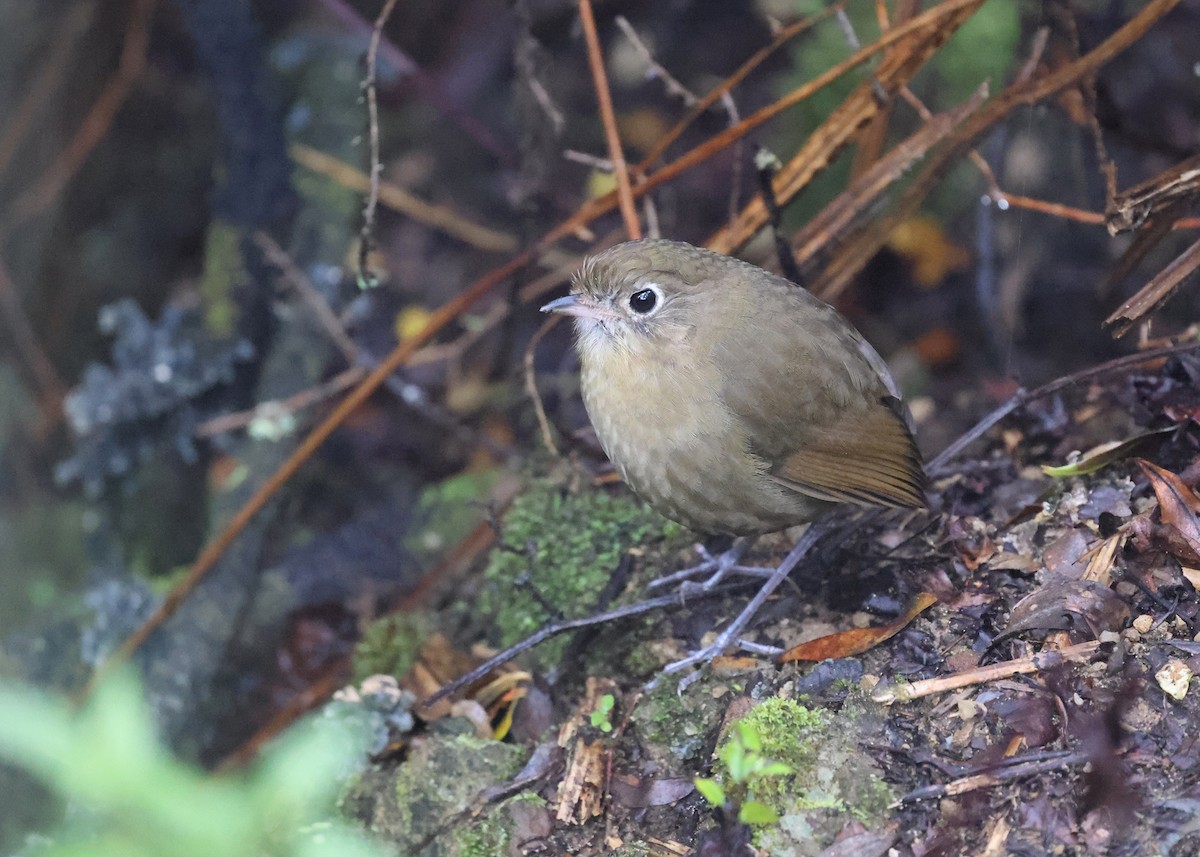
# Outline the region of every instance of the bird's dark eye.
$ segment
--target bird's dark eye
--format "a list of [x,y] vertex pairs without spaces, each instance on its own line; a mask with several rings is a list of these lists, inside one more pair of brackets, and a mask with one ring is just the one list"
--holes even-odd
[[651,312],[656,306],[658,302],[658,294],[653,290],[647,288],[634,293],[629,300],[629,306],[635,313],[644,314]]

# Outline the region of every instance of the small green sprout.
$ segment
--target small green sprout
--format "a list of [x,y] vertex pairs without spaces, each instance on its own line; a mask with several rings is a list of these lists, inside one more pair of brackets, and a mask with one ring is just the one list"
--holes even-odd
[[762,755],[762,743],[758,733],[752,724],[743,721],[735,724],[732,734],[718,754],[728,773],[730,793],[713,778],[695,778],[695,786],[706,801],[716,808],[729,808],[736,804],[738,821],[745,824],[767,824],[778,820],[778,812],[754,798],[755,784],[762,779],[789,775],[794,772],[791,767],[783,763],[771,761]]
[[590,718],[591,725],[604,733],[608,733],[612,731],[613,727],[610,716],[615,706],[615,698],[613,694],[604,694],[599,700],[597,709],[591,713]]

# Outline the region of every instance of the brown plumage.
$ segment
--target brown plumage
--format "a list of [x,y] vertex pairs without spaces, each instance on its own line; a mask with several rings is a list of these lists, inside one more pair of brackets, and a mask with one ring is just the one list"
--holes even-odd
[[680,242],[645,240],[623,243],[588,259],[575,277],[571,294],[542,308],[575,316],[584,402],[603,447],[630,486],[662,514],[700,532],[741,535],[774,531],[813,519],[835,502],[906,507],[925,506],[923,469],[896,386],[882,358],[839,313],[798,286],[747,263]]

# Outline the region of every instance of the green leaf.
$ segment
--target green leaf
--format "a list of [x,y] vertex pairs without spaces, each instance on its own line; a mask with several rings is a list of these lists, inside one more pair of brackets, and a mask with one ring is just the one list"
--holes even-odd
[[737,734],[740,738],[742,743],[747,750],[757,752],[761,752],[762,746],[760,737],[753,725],[743,720],[736,723]]
[[779,817],[778,813],[770,807],[760,802],[754,801],[749,801],[740,808],[737,819],[744,824],[768,824],[777,821]]
[[742,742],[735,737],[726,746],[726,762],[732,781],[736,783],[744,783],[749,775],[750,769],[745,748]]
[[697,790],[705,799],[708,803],[714,807],[723,807],[726,801],[726,796],[722,787],[714,780],[710,778],[698,778],[694,778],[694,783]]
[[1093,473],[1112,463],[1136,455],[1151,440],[1161,435],[1174,432],[1177,427],[1171,426],[1163,429],[1147,432],[1119,443],[1106,444],[1074,462],[1059,466],[1042,466],[1043,473],[1055,478],[1065,478]]

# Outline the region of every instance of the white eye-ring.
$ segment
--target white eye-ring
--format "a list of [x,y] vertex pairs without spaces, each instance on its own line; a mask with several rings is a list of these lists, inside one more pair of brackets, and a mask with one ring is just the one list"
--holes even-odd
[[656,283],[645,283],[644,287],[633,293],[628,300],[629,307],[636,315],[648,315],[654,312],[663,304],[663,293],[661,287]]

